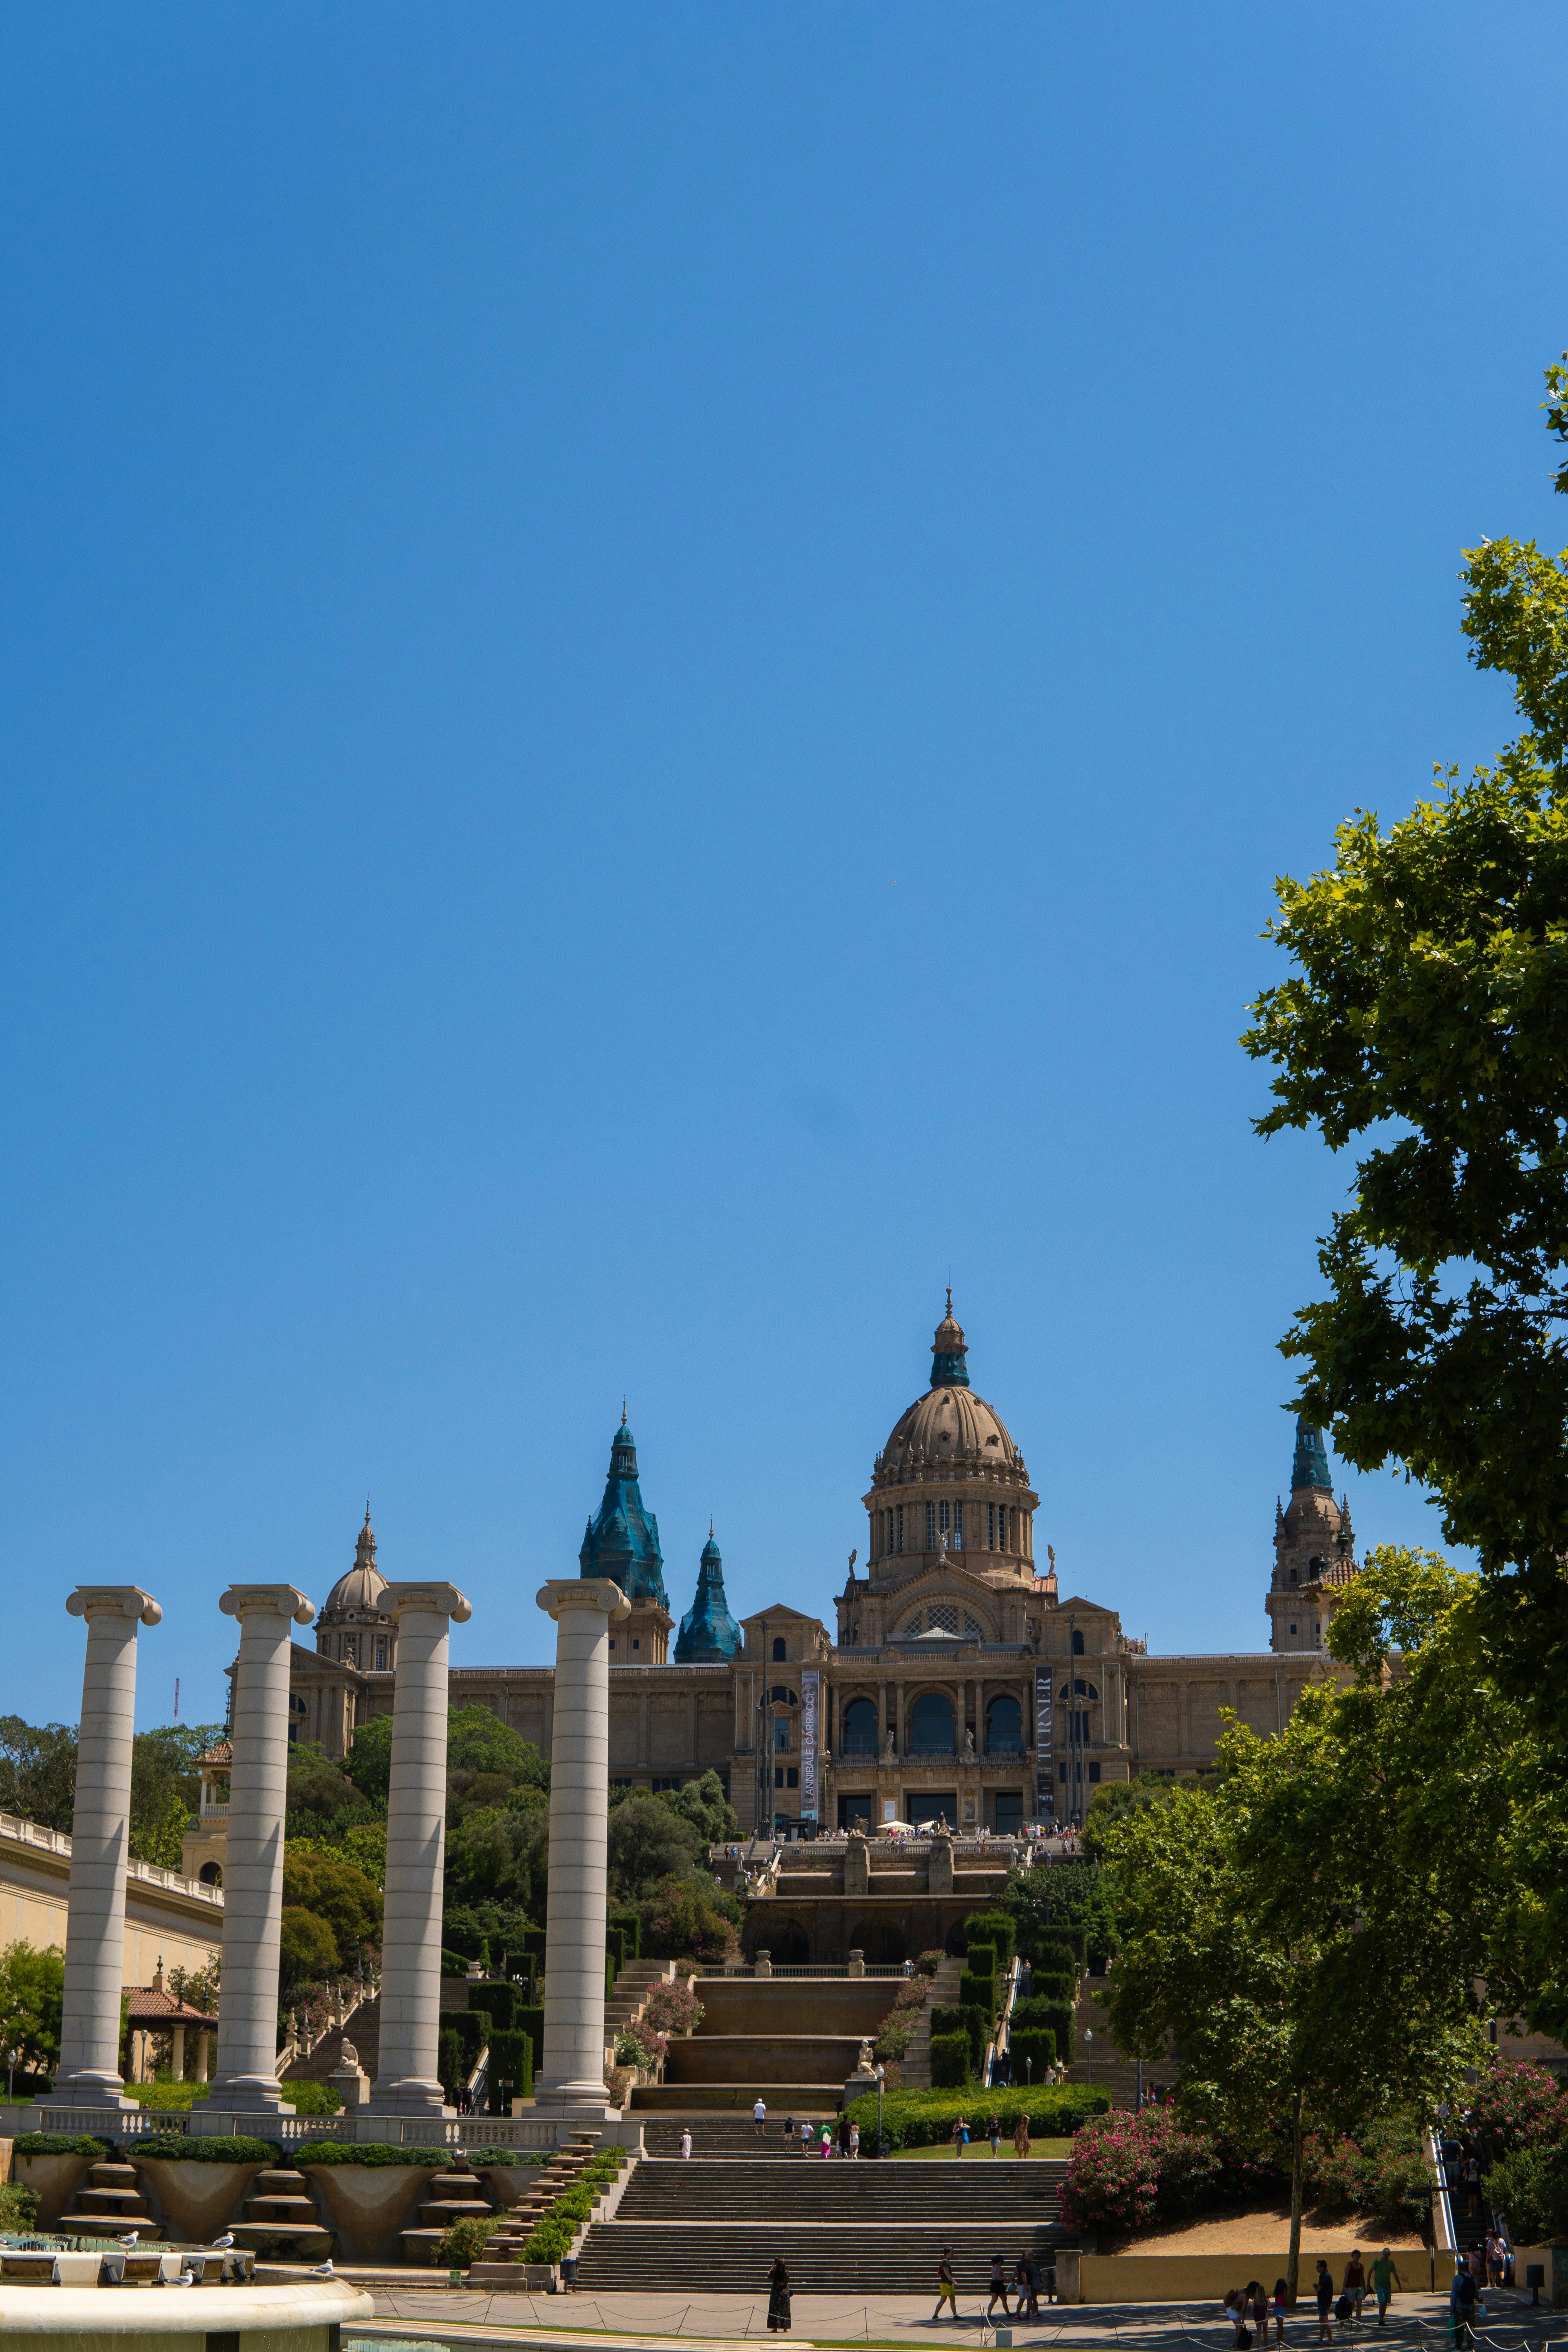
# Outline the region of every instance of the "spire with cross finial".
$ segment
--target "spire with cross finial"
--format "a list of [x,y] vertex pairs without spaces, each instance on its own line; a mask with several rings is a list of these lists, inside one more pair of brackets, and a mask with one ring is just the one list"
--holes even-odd
[[935,1333],[932,1348],[933,1363],[930,1384],[932,1389],[942,1387],[969,1387],[965,1337],[952,1312],[951,1284],[947,1287],[946,1312]]

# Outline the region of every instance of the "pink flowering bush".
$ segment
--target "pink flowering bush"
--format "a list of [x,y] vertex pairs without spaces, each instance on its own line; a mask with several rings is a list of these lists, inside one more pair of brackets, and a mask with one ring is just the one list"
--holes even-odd
[[1199,2210],[1215,2200],[1219,2188],[1220,2157],[1212,2138],[1185,2130],[1169,2106],[1146,2108],[1140,2116],[1121,2110],[1086,2119],[1075,2137],[1062,2192],[1063,2217],[1076,2229],[1127,2235],[1146,2229],[1157,2219]]
[[643,2012],[644,2021],[653,2031],[666,2035],[687,2032],[700,2023],[705,2012],[704,2006],[696,1995],[689,1979],[679,1977],[673,1981],[657,1983],[647,1997]]
[[1520,2147],[1537,2147],[1557,2143],[1568,2136],[1568,2101],[1555,2076],[1543,2067],[1527,2063],[1500,2062],[1489,2069],[1476,2086],[1470,2102],[1475,2119],[1493,2148],[1505,2154]]

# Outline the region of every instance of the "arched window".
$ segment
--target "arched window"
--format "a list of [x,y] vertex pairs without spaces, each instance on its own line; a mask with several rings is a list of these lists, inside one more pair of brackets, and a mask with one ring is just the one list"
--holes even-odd
[[909,1713],[907,1747],[909,1755],[951,1755],[954,1753],[954,1717],[952,1701],[942,1692],[927,1692],[916,1699]]
[[1003,1695],[991,1699],[986,1709],[985,1730],[986,1753],[993,1755],[1019,1755],[1022,1748],[1022,1718],[1020,1706],[1016,1698]]
[[845,1756],[875,1757],[878,1751],[878,1715],[875,1702],[866,1696],[851,1700],[843,1710],[840,1737],[840,1753]]
[[772,1657],[774,1662],[784,1662],[786,1655],[786,1644],[784,1637],[774,1637],[772,1648]]
[[1075,1628],[1071,1633],[1071,1654],[1075,1656],[1084,1655],[1085,1651],[1085,1637],[1082,1631]]
[[1098,1699],[1100,1695],[1096,1686],[1082,1678],[1075,1678],[1070,1686],[1066,1682],[1062,1685],[1059,1696],[1064,1701],[1072,1696]]

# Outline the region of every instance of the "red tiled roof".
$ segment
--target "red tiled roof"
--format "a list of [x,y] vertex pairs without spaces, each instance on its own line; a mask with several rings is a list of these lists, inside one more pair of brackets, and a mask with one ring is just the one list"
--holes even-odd
[[134,2026],[172,2026],[177,2024],[215,2030],[218,2021],[165,1991],[152,1986],[129,1986],[124,1988],[128,2009],[128,2021]]

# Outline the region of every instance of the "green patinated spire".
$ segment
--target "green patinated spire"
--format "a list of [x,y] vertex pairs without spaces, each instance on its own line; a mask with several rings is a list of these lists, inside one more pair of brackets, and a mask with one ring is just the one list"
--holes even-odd
[[932,1389],[946,1386],[969,1386],[964,1333],[952,1314],[951,1286],[947,1287],[945,1315],[935,1334],[932,1349],[933,1362],[930,1384]]
[[626,1420],[624,1406],[622,1423],[613,1440],[609,1472],[598,1515],[589,1522],[579,1557],[582,1576],[607,1576],[618,1584],[629,1601],[655,1601],[668,1611],[657,1518],[646,1510],[640,1492],[635,1440]]
[[1298,1418],[1291,1480],[1292,1492],[1310,1488],[1331,1491],[1325,1443],[1321,1431],[1303,1417]]

